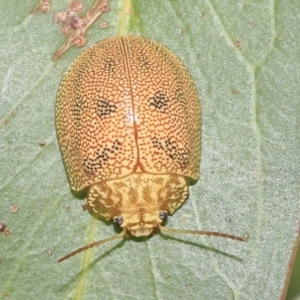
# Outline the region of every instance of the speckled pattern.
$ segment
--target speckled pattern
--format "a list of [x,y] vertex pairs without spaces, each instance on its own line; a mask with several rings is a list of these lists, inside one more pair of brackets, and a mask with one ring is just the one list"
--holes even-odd
[[75,60],[63,78],[59,89],[56,110],[56,126],[62,153],[72,189],[77,191],[98,182],[125,177],[133,173],[174,174],[182,175],[195,181],[199,178],[201,126],[201,116],[199,100],[195,86],[189,72],[180,60],[166,48],[158,43],[141,37],[125,36],[106,39],[87,49]]

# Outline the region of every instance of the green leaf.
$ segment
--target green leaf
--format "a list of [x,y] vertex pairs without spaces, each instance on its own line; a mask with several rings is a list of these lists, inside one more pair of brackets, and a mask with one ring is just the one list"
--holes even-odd
[[[0,0],[1,15],[0,24],[0,121],[0,222],[5,223],[11,235],[0,234],[0,298],[10,295],[10,299],[143,299],[278,299],[285,295],[298,236],[300,209],[299,163],[300,67],[300,4],[296,1],[169,0],[135,1],[110,0],[111,11],[101,16],[88,32],[88,47],[101,39],[122,33],[142,35],[164,44],[181,58],[192,74],[201,97],[203,128],[201,164],[201,179],[190,190],[190,196],[186,204],[169,219],[168,226],[183,229],[213,230],[236,235],[249,234],[249,240],[245,243],[214,237],[179,235],[156,235],[150,238],[128,240],[110,243],[77,255],[60,264],[56,263],[57,259],[92,240],[104,239],[116,233],[111,224],[96,220],[81,208],[82,201],[70,191],[56,136],[54,120],[56,93],[61,79],[68,66],[83,49],[73,47],[55,63],[50,58],[65,40],[53,20],[54,13],[67,7],[70,2],[53,0],[50,14],[29,15],[39,0]],[[103,31],[98,27],[101,21],[108,21],[109,27]],[[17,212],[11,212],[10,205],[17,205]],[[89,8],[93,1],[84,1]]]

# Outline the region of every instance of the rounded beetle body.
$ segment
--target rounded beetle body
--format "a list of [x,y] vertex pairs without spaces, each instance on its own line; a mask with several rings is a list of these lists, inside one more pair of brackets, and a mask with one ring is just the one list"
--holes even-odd
[[102,41],[84,51],[73,63],[63,78],[59,89],[56,110],[56,124],[59,141],[71,188],[76,191],[89,187],[85,208],[108,220],[112,218],[134,236],[143,236],[150,235],[155,227],[163,221],[160,212],[172,213],[188,198],[188,186],[199,179],[201,127],[201,118],[200,105],[196,89],[190,74],[179,58],[166,48],[158,43],[141,37],[125,36],[111,38]]

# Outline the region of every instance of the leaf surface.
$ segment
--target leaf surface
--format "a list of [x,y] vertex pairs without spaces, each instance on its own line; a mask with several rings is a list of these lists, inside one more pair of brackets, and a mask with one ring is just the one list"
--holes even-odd
[[[80,208],[82,201],[70,191],[56,136],[54,120],[56,93],[63,74],[82,49],[73,47],[56,63],[51,60],[52,55],[65,40],[53,20],[54,13],[67,7],[68,1],[52,1],[52,11],[48,14],[29,15],[38,1],[1,1],[0,24],[0,121],[0,222],[4,222],[11,234],[0,233],[0,298],[10,294],[10,299],[148,299],[279,299],[285,292],[298,236],[300,209],[299,165],[300,65],[300,4],[296,1],[220,1],[216,0],[150,1],[110,1],[111,11],[103,16],[89,29],[87,47],[102,39],[122,33],[141,35],[162,43],[179,56],[189,69],[194,79],[201,99],[203,126],[201,165],[201,179],[190,190],[190,196],[186,204],[169,219],[168,226],[183,229],[213,230],[236,235],[249,234],[249,240],[245,243],[213,237],[178,235],[158,235],[148,238],[114,242],[78,255],[58,265],[56,259],[93,240],[103,239],[116,233],[111,224],[96,220]],[[106,21],[110,26],[103,31],[99,28],[100,21]],[[16,205],[19,210],[14,213],[10,211],[10,205]],[[84,1],[89,8],[93,1]]]

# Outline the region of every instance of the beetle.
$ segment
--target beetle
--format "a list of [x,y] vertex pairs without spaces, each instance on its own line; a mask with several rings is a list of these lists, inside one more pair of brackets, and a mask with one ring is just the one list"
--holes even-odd
[[189,187],[199,179],[200,173],[201,131],[201,112],[199,99],[195,85],[189,72],[180,59],[164,46],[154,41],[142,37],[132,36],[121,36],[106,39],[85,50],[72,64],[64,76],[59,88],[56,107],[56,126],[59,143],[71,187],[76,192],[88,187],[88,191],[84,209],[113,222],[124,229],[121,233],[107,239],[82,247],[60,259],[62,261],[84,250],[114,239],[124,237],[126,233],[136,237],[151,235],[156,227],[162,231],[185,233],[193,233],[219,236],[243,241],[243,238],[221,233],[167,228],[161,225],[168,215],[173,213],[187,200]]

